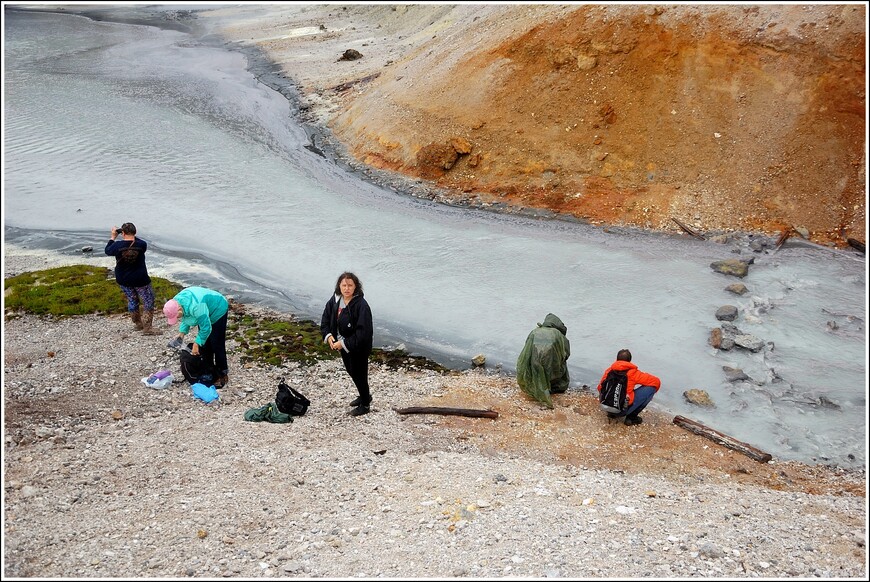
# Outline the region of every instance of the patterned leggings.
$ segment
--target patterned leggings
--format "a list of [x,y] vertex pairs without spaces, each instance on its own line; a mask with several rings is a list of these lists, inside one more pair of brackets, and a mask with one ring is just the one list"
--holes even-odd
[[135,312],[139,310],[140,301],[145,311],[153,311],[154,307],[154,292],[151,284],[140,287],[130,287],[119,285],[127,299],[128,312]]

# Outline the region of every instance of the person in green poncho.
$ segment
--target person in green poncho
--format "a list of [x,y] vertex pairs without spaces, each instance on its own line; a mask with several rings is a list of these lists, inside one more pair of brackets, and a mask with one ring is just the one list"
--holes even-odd
[[567,360],[570,355],[570,343],[566,336],[567,328],[557,315],[548,313],[543,323],[538,323],[536,328],[530,332],[517,361],[517,380],[521,389],[530,396],[548,407],[553,408],[550,393],[563,393],[567,390],[569,383]]

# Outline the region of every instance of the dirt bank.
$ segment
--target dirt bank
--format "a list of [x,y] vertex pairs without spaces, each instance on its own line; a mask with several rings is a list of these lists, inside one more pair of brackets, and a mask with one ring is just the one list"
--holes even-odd
[[[351,5],[230,7],[199,13],[198,23],[239,45],[259,47],[300,85],[307,118],[326,124],[359,162],[423,179],[448,189],[453,197],[481,205],[497,203],[554,210],[596,223],[678,231],[672,216],[702,231],[761,231],[771,234],[795,227],[808,230],[810,239],[844,245],[846,238],[866,239],[865,84],[866,9],[864,4],[762,6]],[[339,60],[348,48],[363,55],[355,60]]]

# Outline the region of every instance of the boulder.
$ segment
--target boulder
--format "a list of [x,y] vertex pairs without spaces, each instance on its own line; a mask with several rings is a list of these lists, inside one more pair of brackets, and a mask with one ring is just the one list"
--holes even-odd
[[698,389],[691,389],[684,392],[683,395],[686,401],[692,404],[705,407],[714,407],[715,405],[706,391]]
[[764,348],[764,341],[750,334],[742,334],[734,337],[734,343],[738,346],[749,350],[753,352],[757,352]]
[[747,287],[742,283],[735,283],[728,286],[724,289],[737,295],[743,295],[748,292]]
[[737,259],[725,259],[727,260],[716,261],[710,264],[710,267],[715,271],[727,275],[742,278],[748,274],[748,267],[750,263]]
[[451,169],[456,162],[459,156],[456,150],[451,144],[445,143],[432,143],[421,148],[416,155],[416,162],[422,177],[427,178],[435,178],[443,176],[444,172]]
[[710,337],[708,341],[709,345],[710,345],[716,349],[720,348],[723,337],[721,328],[715,328],[711,330]]
[[473,148],[473,144],[466,139],[462,137],[452,137],[449,144],[453,147],[457,154],[461,155],[465,155],[470,154]]
[[593,55],[583,54],[578,55],[576,60],[578,68],[581,70],[586,71],[590,70],[596,67],[598,63],[596,56]]
[[341,61],[351,61],[359,59],[363,57],[361,53],[354,49],[347,49],[343,54],[338,60]]
[[722,321],[733,321],[737,318],[738,314],[738,307],[731,305],[724,305],[717,310],[715,315],[717,320]]
[[737,368],[732,368],[728,366],[722,366],[723,372],[724,370],[726,376],[726,380],[730,382],[734,382],[746,380],[750,379],[748,375],[741,369]]

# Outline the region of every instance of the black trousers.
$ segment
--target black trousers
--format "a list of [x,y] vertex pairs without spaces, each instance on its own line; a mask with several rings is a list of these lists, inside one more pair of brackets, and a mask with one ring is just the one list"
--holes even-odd
[[352,379],[356,387],[360,397],[365,402],[370,402],[372,398],[370,392],[368,378],[368,362],[369,354],[365,353],[355,354],[357,353],[348,353],[341,349],[341,355],[345,368]]
[[213,363],[218,374],[225,375],[228,373],[228,365],[226,351],[226,331],[228,320],[228,313],[212,324],[211,332],[205,343],[200,350],[203,360],[206,364]]

